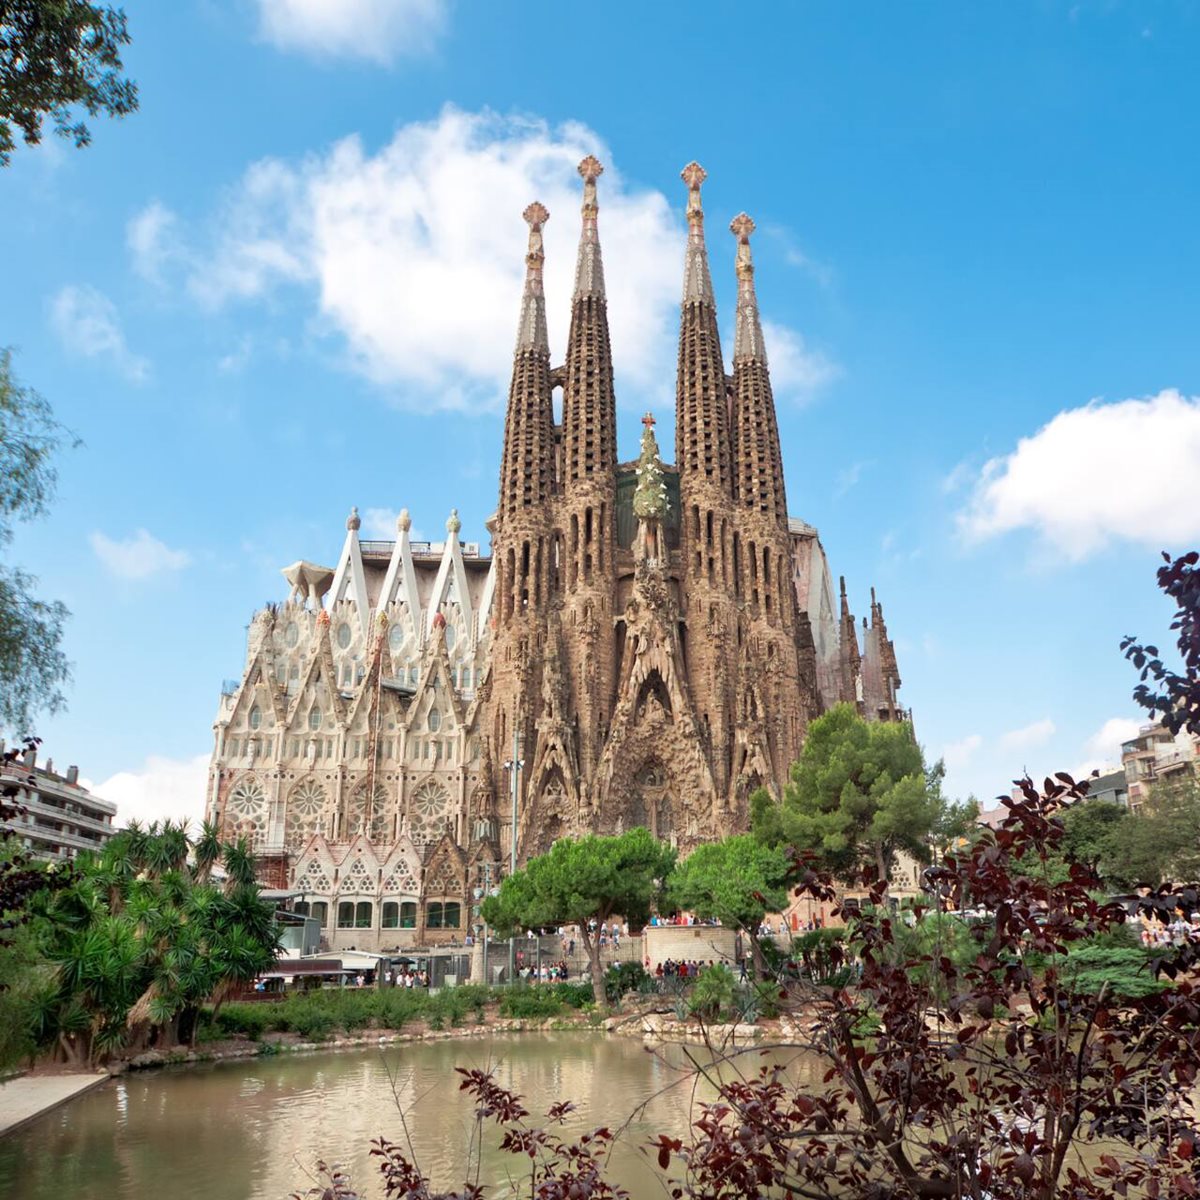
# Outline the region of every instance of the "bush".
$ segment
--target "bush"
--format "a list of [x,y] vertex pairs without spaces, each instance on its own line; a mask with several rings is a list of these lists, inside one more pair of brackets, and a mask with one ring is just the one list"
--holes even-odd
[[732,971],[723,964],[715,964],[701,972],[691,990],[689,1001],[689,1010],[692,1015],[708,1020],[715,1020],[723,1012],[729,1011],[733,1006],[736,993],[736,983]]
[[553,985],[550,990],[565,1004],[576,1009],[586,1009],[594,1004],[593,990],[590,982],[560,982]]
[[226,1037],[239,1034],[256,1041],[271,1027],[272,1015],[267,1004],[243,1003],[229,1003],[222,1007],[218,1013],[214,1023],[210,1016],[209,1023],[210,1027],[214,1027],[218,1036]]
[[626,992],[640,990],[643,981],[648,981],[650,977],[640,962],[625,962],[611,965],[605,977],[606,999],[611,1003],[617,1002]]
[[528,988],[515,988],[508,991],[501,997],[499,1009],[502,1016],[520,1019],[545,1019],[559,1015],[563,1008],[563,1002],[552,989]]

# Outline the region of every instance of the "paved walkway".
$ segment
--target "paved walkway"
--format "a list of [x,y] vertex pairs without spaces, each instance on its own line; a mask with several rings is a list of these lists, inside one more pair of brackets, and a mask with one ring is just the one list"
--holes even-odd
[[0,1084],[0,1137],[24,1125],[28,1122],[107,1080],[107,1074],[26,1075]]

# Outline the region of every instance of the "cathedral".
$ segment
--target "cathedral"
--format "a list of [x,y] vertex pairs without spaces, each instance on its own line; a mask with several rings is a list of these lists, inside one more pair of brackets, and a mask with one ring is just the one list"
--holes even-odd
[[638,460],[617,461],[616,407],[599,228],[598,160],[582,161],[582,219],[565,361],[552,361],[543,288],[545,206],[527,206],[528,248],[490,547],[460,540],[458,512],[450,513],[444,543],[412,541],[408,510],[400,512],[394,541],[360,539],[358,510],[352,510],[335,568],[301,560],[284,569],[288,598],[254,615],[243,676],[222,688],[206,810],[226,838],[245,834],[259,856],[264,880],[299,896],[299,909],[319,918],[330,948],[387,949],[461,939],[469,930],[474,891],[567,834],[614,833],[639,825],[686,851],[747,826],[750,793],[763,785],[779,795],[813,716],[844,700],[872,720],[900,720],[898,663],[875,595],[859,630],[842,581],[837,594],[816,529],[788,514],[780,442],[754,279],[749,216],[733,219],[737,300],[731,375],[723,358],[706,245],[699,164],[685,167],[687,229],[679,330],[674,465],[661,460],[653,416],[645,416]]

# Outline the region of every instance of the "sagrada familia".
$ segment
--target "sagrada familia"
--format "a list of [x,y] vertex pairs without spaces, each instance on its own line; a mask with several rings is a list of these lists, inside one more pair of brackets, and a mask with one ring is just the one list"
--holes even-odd
[[552,361],[543,285],[545,207],[527,207],[528,247],[490,551],[460,540],[456,511],[441,544],[413,542],[408,512],[401,511],[394,542],[362,540],[355,509],[335,568],[302,560],[283,570],[291,593],[253,617],[243,678],[223,687],[206,806],[225,836],[247,835],[260,856],[265,879],[301,896],[299,908],[320,918],[330,947],[387,948],[449,940],[468,932],[473,890],[502,876],[515,843],[519,862],[546,849],[560,836],[644,826],[682,851],[747,827],[749,794],[762,785],[779,794],[814,715],[845,700],[871,720],[901,720],[897,660],[875,595],[860,635],[842,583],[836,611],[832,579],[816,529],[788,515],[778,428],[755,289],[748,215],[735,217],[737,304],[731,375],[725,369],[706,247],[699,164],[683,169],[688,199],[677,373],[674,465],[661,461],[652,416],[646,415],[637,462],[617,461],[616,404],[598,220],[598,160],[582,161],[582,221],[565,362]]

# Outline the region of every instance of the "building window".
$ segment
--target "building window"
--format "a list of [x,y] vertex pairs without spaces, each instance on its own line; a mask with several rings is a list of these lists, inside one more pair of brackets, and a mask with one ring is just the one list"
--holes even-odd
[[389,644],[393,655],[399,654],[403,646],[405,639],[405,633],[403,627],[398,624],[393,624],[389,631]]
[[262,722],[262,714],[260,708],[255,704],[251,709],[249,715],[249,725],[252,730],[258,730]]
[[451,901],[441,902],[434,902],[427,903],[426,928],[431,929],[458,929],[460,924],[460,903]]
[[454,625],[448,623],[445,628],[445,645],[448,652],[452,652],[456,643],[457,637],[456,629]]
[[309,714],[308,721],[310,730],[316,731],[321,727],[322,719],[322,715],[320,709],[314,705]]
[[349,648],[352,638],[352,634],[350,626],[348,622],[342,622],[338,627],[336,636],[338,646],[343,649]]
[[317,920],[321,928],[326,927],[328,920],[328,904],[324,901],[314,901],[311,905],[311,910],[310,915]]
[[400,928],[408,929],[412,929],[416,927],[417,915],[417,904],[414,902],[403,902],[400,907]]
[[373,921],[373,906],[371,902],[367,901],[361,901],[357,903],[355,913],[355,928],[371,928]]
[[338,902],[337,917],[337,926],[339,929],[354,928],[354,906],[353,902],[347,901]]
[[430,733],[436,733],[440,729],[441,719],[440,711],[436,708],[431,708],[428,714],[427,721],[427,727]]
[[299,639],[299,630],[298,625],[294,622],[290,622],[287,627],[285,636],[286,644],[289,648],[293,648],[297,646]]
[[295,902],[294,911],[297,915],[308,916],[310,907],[308,902],[303,900]]
[[410,667],[408,674],[409,680],[409,686],[416,688],[419,680],[419,675],[417,667]]
[[394,929],[399,927],[399,906],[397,902],[391,901],[385,901],[382,906],[382,912],[381,927],[384,929]]

